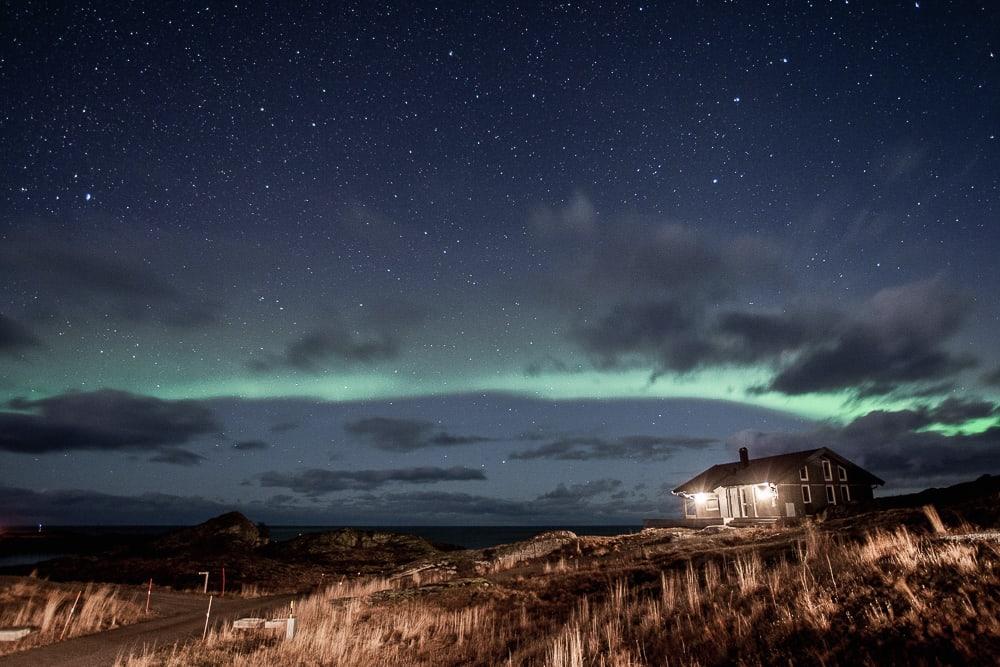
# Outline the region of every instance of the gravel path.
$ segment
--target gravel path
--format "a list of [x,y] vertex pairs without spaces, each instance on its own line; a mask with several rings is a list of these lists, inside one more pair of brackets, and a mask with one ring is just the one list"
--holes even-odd
[[[208,600],[204,595],[163,592],[153,597],[153,608],[160,615],[154,619],[91,635],[83,636],[21,652],[0,657],[0,667],[27,667],[72,665],[76,667],[103,667],[112,665],[119,656],[140,651],[145,647],[168,645],[202,637]],[[216,598],[212,604],[211,625],[215,626],[244,616],[265,616],[267,611],[284,606],[302,596],[289,594],[250,599],[230,598]]]

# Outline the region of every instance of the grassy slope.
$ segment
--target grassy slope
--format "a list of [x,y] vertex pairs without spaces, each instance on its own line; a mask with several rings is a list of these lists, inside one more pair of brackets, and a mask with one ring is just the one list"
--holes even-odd
[[75,585],[60,585],[37,579],[8,577],[0,579],[0,627],[15,627],[30,626],[36,629],[24,639],[14,642],[0,642],[0,655],[54,642],[58,640],[102,631],[147,619],[141,599],[134,591],[124,592],[119,587],[89,584]]
[[[1000,543],[991,540],[947,541],[934,533],[932,522],[916,512],[890,514],[828,525],[733,531],[712,535],[686,530],[648,530],[638,535],[607,538],[562,536],[544,538],[544,548],[535,543],[441,561],[409,576],[393,579],[364,578],[332,586],[306,599],[298,608],[300,633],[293,641],[221,631],[203,643],[131,658],[129,665],[315,664],[362,665],[475,665],[808,664],[969,664],[1000,654]],[[952,531],[968,530],[950,514],[945,517]]]

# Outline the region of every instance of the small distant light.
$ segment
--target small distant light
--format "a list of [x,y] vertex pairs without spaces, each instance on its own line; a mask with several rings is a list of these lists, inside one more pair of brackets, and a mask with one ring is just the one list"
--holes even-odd
[[89,201],[88,202],[92,199],[92,197],[91,193],[86,193],[85,196],[85,201]]

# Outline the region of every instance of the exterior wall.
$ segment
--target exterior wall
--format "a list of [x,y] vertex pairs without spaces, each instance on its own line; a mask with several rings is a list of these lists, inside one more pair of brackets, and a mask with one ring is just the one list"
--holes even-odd
[[720,522],[723,516],[718,495],[714,493],[706,494],[705,502],[697,502],[692,499],[684,498],[684,514],[686,519],[712,519]]
[[[779,494],[782,498],[781,507],[785,516],[785,503],[794,503],[796,516],[810,515],[822,511],[832,504],[840,505],[871,501],[873,497],[872,485],[858,482],[861,469],[848,462],[831,457],[819,457],[806,463],[808,480],[802,480],[800,470],[794,473],[794,480],[786,480],[779,487]],[[811,502],[805,504],[801,488],[804,484],[810,487]],[[835,503],[828,503],[826,486],[833,486]],[[823,460],[829,461],[829,476],[824,469]],[[842,487],[849,487],[846,497]]]
[[[822,482],[801,482],[801,484],[779,484],[779,506],[782,516],[787,516],[786,502],[794,504],[795,510],[795,516],[799,517],[814,514],[823,510],[832,504],[827,501],[827,494],[826,487],[831,484]],[[873,493],[871,486],[864,484],[853,484],[833,483],[836,505],[851,505],[872,501]],[[804,503],[802,488],[803,484],[809,486],[812,502]],[[845,496],[842,486],[848,486],[849,501]]]

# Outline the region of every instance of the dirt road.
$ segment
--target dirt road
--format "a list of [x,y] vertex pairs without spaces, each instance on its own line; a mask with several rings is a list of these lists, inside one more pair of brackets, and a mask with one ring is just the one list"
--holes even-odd
[[[154,609],[160,615],[155,619],[118,628],[105,632],[76,638],[1,657],[0,667],[27,667],[72,665],[76,667],[103,667],[112,665],[118,656],[140,651],[145,647],[162,646],[202,637],[208,600],[206,596],[182,593],[162,592],[154,598]],[[251,599],[227,598],[214,598],[212,605],[211,626],[217,626],[236,618],[248,616],[265,616],[267,611],[284,606],[301,596],[288,594]]]

